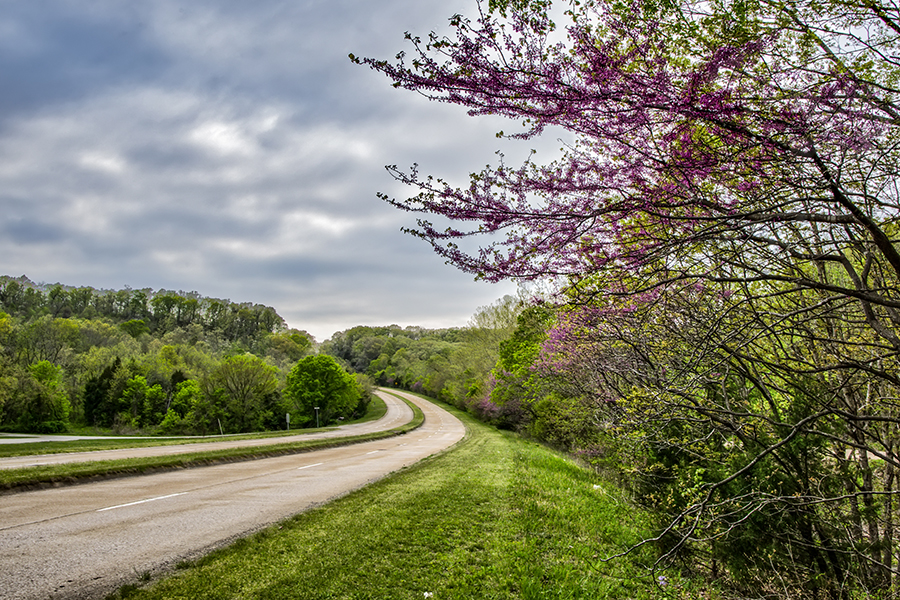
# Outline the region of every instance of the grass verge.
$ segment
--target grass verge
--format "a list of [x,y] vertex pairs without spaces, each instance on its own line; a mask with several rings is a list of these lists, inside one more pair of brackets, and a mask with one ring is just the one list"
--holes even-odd
[[274,443],[259,447],[237,448],[174,455],[40,466],[18,469],[0,469],[0,491],[15,491],[48,485],[70,484],[90,479],[138,475],[170,469],[188,468],[235,461],[256,459],[341,446],[401,435],[421,426],[424,420],[421,410],[411,403],[406,402],[413,409],[414,417],[409,423],[386,431],[336,438],[283,443]]
[[667,597],[699,598],[700,590],[669,573],[662,588],[640,562],[647,557],[639,552],[606,564],[600,558],[620,551],[647,533],[650,519],[626,500],[614,487],[562,456],[512,434],[497,431],[457,412],[470,431],[466,439],[449,451],[426,460],[327,505],[299,515],[190,564],[181,565],[182,571],[142,589],[138,581],[113,596],[142,600],[207,599],[279,600],[448,599],[643,599]]
[[[148,438],[140,437],[130,438],[112,437],[105,439],[73,440],[73,441],[0,444],[0,458],[18,456],[94,451],[125,448],[134,448],[201,443],[223,440],[243,440],[267,438],[275,438],[335,429],[333,425],[329,427],[302,429],[294,429],[287,431],[272,431],[222,436],[191,436]],[[383,400],[375,396],[365,416],[345,423],[362,423],[377,420],[386,414],[387,407]],[[96,430],[83,430],[82,435],[98,435]]]

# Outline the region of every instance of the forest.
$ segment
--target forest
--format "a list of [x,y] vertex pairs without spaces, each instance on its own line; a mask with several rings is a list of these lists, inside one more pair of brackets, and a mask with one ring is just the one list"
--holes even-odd
[[[315,340],[306,332],[288,328],[272,307],[202,297],[198,294],[163,290],[97,290],[90,288],[35,284],[25,277],[14,278],[0,276],[0,427],[8,431],[58,433],[77,428],[98,428],[122,433],[181,434],[201,435],[285,429],[289,413],[291,428],[315,425],[315,406],[320,404],[322,425],[365,413],[372,387],[364,376],[354,377],[331,358],[314,356]],[[321,403],[309,396],[309,386],[299,385],[309,377],[327,383]]]

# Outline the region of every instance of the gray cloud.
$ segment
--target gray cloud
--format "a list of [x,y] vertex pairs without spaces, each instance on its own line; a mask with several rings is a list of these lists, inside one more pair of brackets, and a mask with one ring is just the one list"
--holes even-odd
[[475,309],[514,289],[480,283],[444,264],[425,245],[398,231],[416,220],[376,200],[376,190],[399,196],[408,194],[385,173],[383,165],[421,163],[424,169],[458,179],[496,158],[498,121],[469,119],[460,108],[431,104],[414,94],[395,91],[383,77],[350,63],[347,53],[389,57],[404,48],[403,31],[427,34],[469,4],[413,0],[305,2],[281,0],[124,3],[107,0],[48,0],[36,3],[21,1],[6,4],[0,20],[0,69],[5,83],[0,110],[0,273],[29,275],[34,280],[109,288],[125,286],[196,290],[206,295],[273,305],[294,327],[307,329],[321,339],[355,324],[463,325]]

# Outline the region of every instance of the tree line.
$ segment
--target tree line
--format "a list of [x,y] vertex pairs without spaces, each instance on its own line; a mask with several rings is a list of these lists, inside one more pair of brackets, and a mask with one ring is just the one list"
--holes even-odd
[[467,410],[487,392],[491,372],[497,361],[501,342],[511,335],[516,326],[516,318],[523,305],[523,297],[505,296],[491,305],[480,307],[465,328],[431,329],[414,326],[401,328],[397,325],[378,327],[360,326],[336,333],[321,346],[321,352],[333,356],[354,372],[366,375],[379,385],[403,388],[430,396]]
[[228,341],[242,344],[249,348],[264,334],[284,328],[285,324],[274,308],[250,303],[236,303],[226,300],[204,297],[195,292],[142,289],[98,290],[88,287],[74,287],[57,284],[38,286],[26,277],[14,278],[0,275],[0,307],[9,314],[28,321],[43,315],[58,318],[79,317],[85,319],[104,318],[114,320],[135,336],[145,332],[161,335],[174,329],[197,325],[208,331],[214,331]]
[[171,434],[209,434],[245,432],[286,428],[288,413],[292,428],[315,425],[317,411],[322,425],[365,413],[371,394],[371,385],[365,377],[352,377],[331,357],[314,355],[316,341],[306,332],[288,328],[274,309],[260,305],[244,304],[167,291],[135,290],[102,291],[53,285],[43,289],[25,279],[1,278],[0,283],[0,428],[13,431],[55,433],[75,427],[95,427],[117,431]]

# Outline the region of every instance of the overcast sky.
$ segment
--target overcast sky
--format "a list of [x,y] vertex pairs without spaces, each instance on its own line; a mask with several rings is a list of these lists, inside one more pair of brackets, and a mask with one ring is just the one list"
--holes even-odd
[[145,288],[196,291],[202,295],[273,306],[291,326],[312,332],[320,342],[338,331],[360,324],[392,324],[440,327],[464,325],[476,309],[516,290],[512,284],[487,285],[448,266],[423,242],[399,231],[416,219],[378,200],[376,192],[411,195],[385,172],[384,165],[420,163],[423,172],[459,178],[496,160],[497,149],[518,156],[493,135],[508,123],[469,118],[461,107],[431,103],[416,94],[394,89],[385,77],[348,61],[347,53],[387,59],[408,47],[402,34],[442,30],[453,12],[472,13],[475,2],[451,0],[146,0],[5,0],[0,21],[0,274],[29,276],[34,281],[100,288]]

